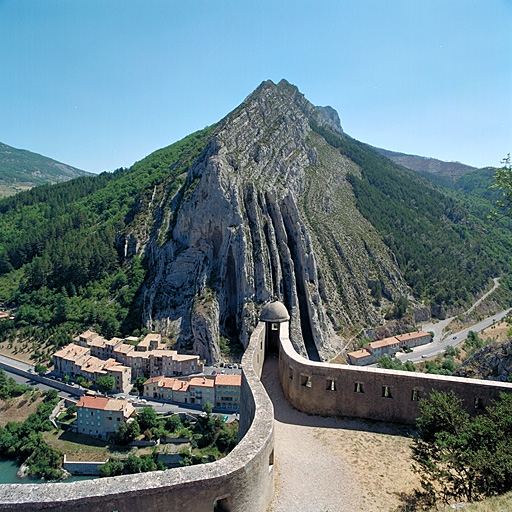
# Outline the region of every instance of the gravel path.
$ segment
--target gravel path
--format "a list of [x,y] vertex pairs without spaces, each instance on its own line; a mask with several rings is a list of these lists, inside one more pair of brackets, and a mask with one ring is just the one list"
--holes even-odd
[[[268,512],[355,512],[388,511],[399,504],[399,491],[409,490],[417,483],[410,470],[409,441],[403,436],[407,433],[404,427],[358,420],[312,416],[297,411],[290,406],[283,396],[278,377],[278,363],[276,358],[268,357],[265,363],[262,380],[273,402],[275,411],[275,462],[276,480],[274,497]],[[389,471],[392,462],[394,471]]]

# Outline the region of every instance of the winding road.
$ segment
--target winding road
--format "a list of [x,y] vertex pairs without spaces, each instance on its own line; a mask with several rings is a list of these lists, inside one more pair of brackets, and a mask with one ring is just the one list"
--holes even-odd
[[[512,308],[499,312],[459,332],[444,334],[445,329],[456,317],[454,316],[435,323],[422,324],[422,330],[428,332],[434,332],[433,341],[429,344],[417,347],[410,353],[399,353],[395,356],[403,362],[409,360],[414,363],[434,356],[445,351],[448,346],[456,346],[467,338],[469,331],[479,332],[487,328],[506,317]],[[484,300],[498,288],[500,278],[493,278],[494,283],[493,287],[472,305],[464,314],[469,314]]]

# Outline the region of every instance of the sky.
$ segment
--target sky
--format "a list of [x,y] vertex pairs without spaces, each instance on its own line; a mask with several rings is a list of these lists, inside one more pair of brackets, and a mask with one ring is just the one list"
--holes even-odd
[[128,167],[145,156],[219,120],[236,107],[264,80],[289,80],[315,105],[330,105],[338,111],[344,131],[356,139],[386,149],[464,163],[477,167],[497,166],[512,149],[512,0],[60,0],[0,0],[0,142],[33,151],[93,173]]

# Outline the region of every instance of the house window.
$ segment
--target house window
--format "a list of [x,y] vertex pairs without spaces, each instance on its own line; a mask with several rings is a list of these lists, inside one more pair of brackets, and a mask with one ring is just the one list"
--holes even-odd
[[271,324],[271,328],[274,332],[275,331],[279,330],[279,324],[277,323],[273,323]]
[[477,409],[484,409],[482,399],[478,397],[475,397],[474,402],[474,408]]
[[392,398],[390,386],[382,386],[382,397],[388,398]]
[[412,392],[411,400],[414,401],[418,401],[420,397],[420,395],[419,390],[415,389],[413,389]]
[[336,384],[334,379],[326,379],[326,390],[331,391],[336,391]]
[[356,382],[354,388],[354,392],[359,393],[363,393],[363,384],[360,382]]

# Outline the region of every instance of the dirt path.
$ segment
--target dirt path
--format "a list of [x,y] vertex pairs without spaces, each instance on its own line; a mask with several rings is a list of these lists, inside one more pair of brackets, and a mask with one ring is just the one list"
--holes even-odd
[[399,494],[413,489],[419,483],[410,468],[410,440],[406,437],[409,431],[404,427],[355,419],[329,418],[304,414],[293,409],[284,398],[278,379],[278,368],[277,359],[268,358],[265,364],[262,380],[273,402],[275,411],[275,461],[276,481],[274,497],[268,512],[374,512],[388,512],[400,504]]

